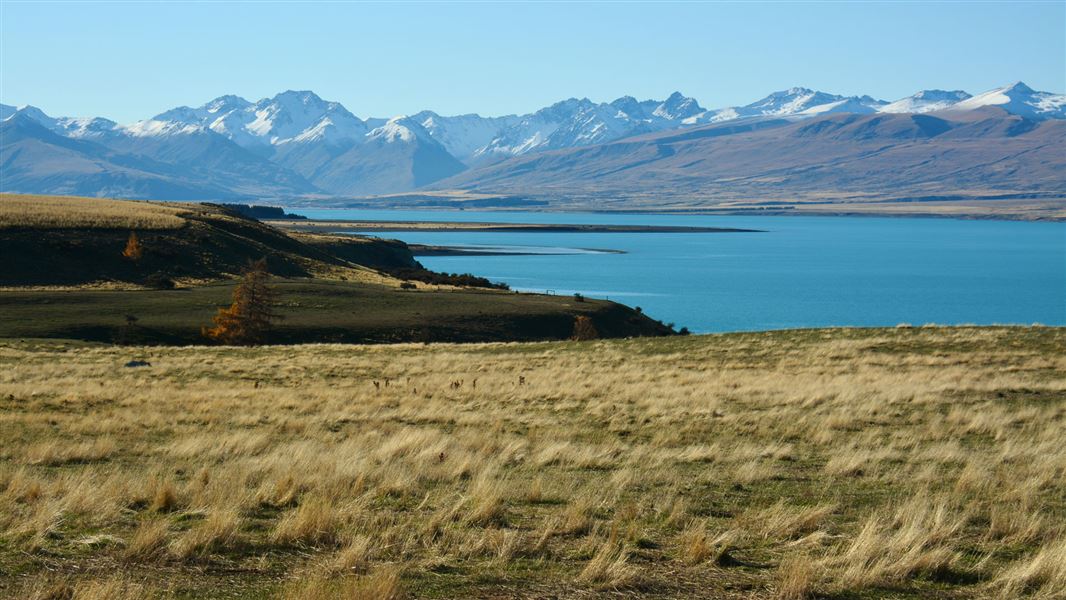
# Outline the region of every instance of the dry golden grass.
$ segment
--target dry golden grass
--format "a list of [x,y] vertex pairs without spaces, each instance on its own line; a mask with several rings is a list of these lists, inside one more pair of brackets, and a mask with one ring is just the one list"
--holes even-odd
[[[576,343],[491,345],[312,346],[232,349],[79,347],[55,342],[0,342],[0,597],[234,598],[597,597],[815,598],[820,597],[1061,598],[1066,585],[1066,331],[1046,328],[920,329],[815,331]],[[123,369],[130,357],[147,359],[152,367]]]
[[0,194],[0,229],[16,227],[33,228],[92,228],[158,230],[180,228],[186,223],[179,215],[188,210],[177,205],[154,202],[78,197]]

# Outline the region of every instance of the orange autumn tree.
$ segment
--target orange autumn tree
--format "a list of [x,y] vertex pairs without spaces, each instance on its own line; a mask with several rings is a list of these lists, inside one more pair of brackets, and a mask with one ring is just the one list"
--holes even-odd
[[218,309],[218,313],[213,319],[214,327],[203,327],[202,334],[206,337],[222,344],[233,345],[249,345],[261,343],[265,340],[273,321],[282,317],[273,312],[277,297],[275,290],[267,284],[270,276],[265,258],[250,263],[244,270],[241,281],[234,289],[231,306]]
[[128,239],[126,246],[122,253],[122,256],[128,259],[136,262],[142,257],[143,253],[142,247],[135,232],[131,232]]

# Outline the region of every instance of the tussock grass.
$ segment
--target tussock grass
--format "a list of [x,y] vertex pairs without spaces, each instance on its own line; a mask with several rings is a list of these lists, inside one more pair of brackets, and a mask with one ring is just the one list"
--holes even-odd
[[148,562],[160,559],[165,555],[169,527],[167,522],[162,519],[151,519],[143,522],[137,526],[128,545],[122,554],[122,558],[131,562]]
[[582,597],[621,596],[796,599],[826,597],[1057,598],[1066,586],[1066,446],[1066,332],[1043,328],[912,328],[884,330],[787,332],[567,344],[340,346],[241,348],[148,348],[136,352],[153,367],[125,370],[129,349],[34,342],[0,344],[0,597],[103,597],[182,598]]
[[77,197],[0,194],[0,228],[88,228],[154,230],[176,229],[184,225],[185,221],[180,215],[188,210],[178,206],[153,202]]
[[640,582],[639,570],[629,562],[627,551],[622,547],[611,542],[605,542],[597,551],[595,555],[588,561],[578,577],[578,581],[592,584],[601,589],[621,589],[637,586]]

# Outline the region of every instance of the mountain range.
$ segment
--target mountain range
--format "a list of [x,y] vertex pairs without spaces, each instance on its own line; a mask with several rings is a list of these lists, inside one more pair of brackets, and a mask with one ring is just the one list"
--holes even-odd
[[1040,189],[1062,185],[1063,145],[1066,96],[1037,91],[1018,83],[973,96],[963,91],[925,90],[890,103],[866,96],[847,97],[798,87],[776,92],[745,106],[710,109],[677,92],[662,100],[638,100],[628,95],[604,104],[574,97],[525,115],[484,117],[474,114],[443,116],[431,111],[386,119],[357,117],[339,103],[327,101],[309,91],[288,91],[254,102],[230,94],[196,107],[180,106],[127,126],[102,118],[51,117],[35,107],[0,105],[0,191],[164,199],[317,199],[321,201],[432,189],[569,193],[588,190],[641,192],[665,185],[691,193],[759,193],[760,189],[834,190],[891,187],[894,172],[912,187],[921,180],[927,188]]

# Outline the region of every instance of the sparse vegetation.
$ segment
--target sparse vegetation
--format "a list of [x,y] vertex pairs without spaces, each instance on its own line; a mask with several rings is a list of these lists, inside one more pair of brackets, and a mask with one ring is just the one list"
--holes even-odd
[[611,597],[620,596],[735,598],[1058,598],[1065,587],[1066,509],[1064,426],[1066,415],[1066,331],[1054,328],[908,328],[904,329],[803,331],[544,344],[147,348],[135,352],[152,366],[126,370],[131,349],[33,341],[0,344],[0,598],[190,598]]

